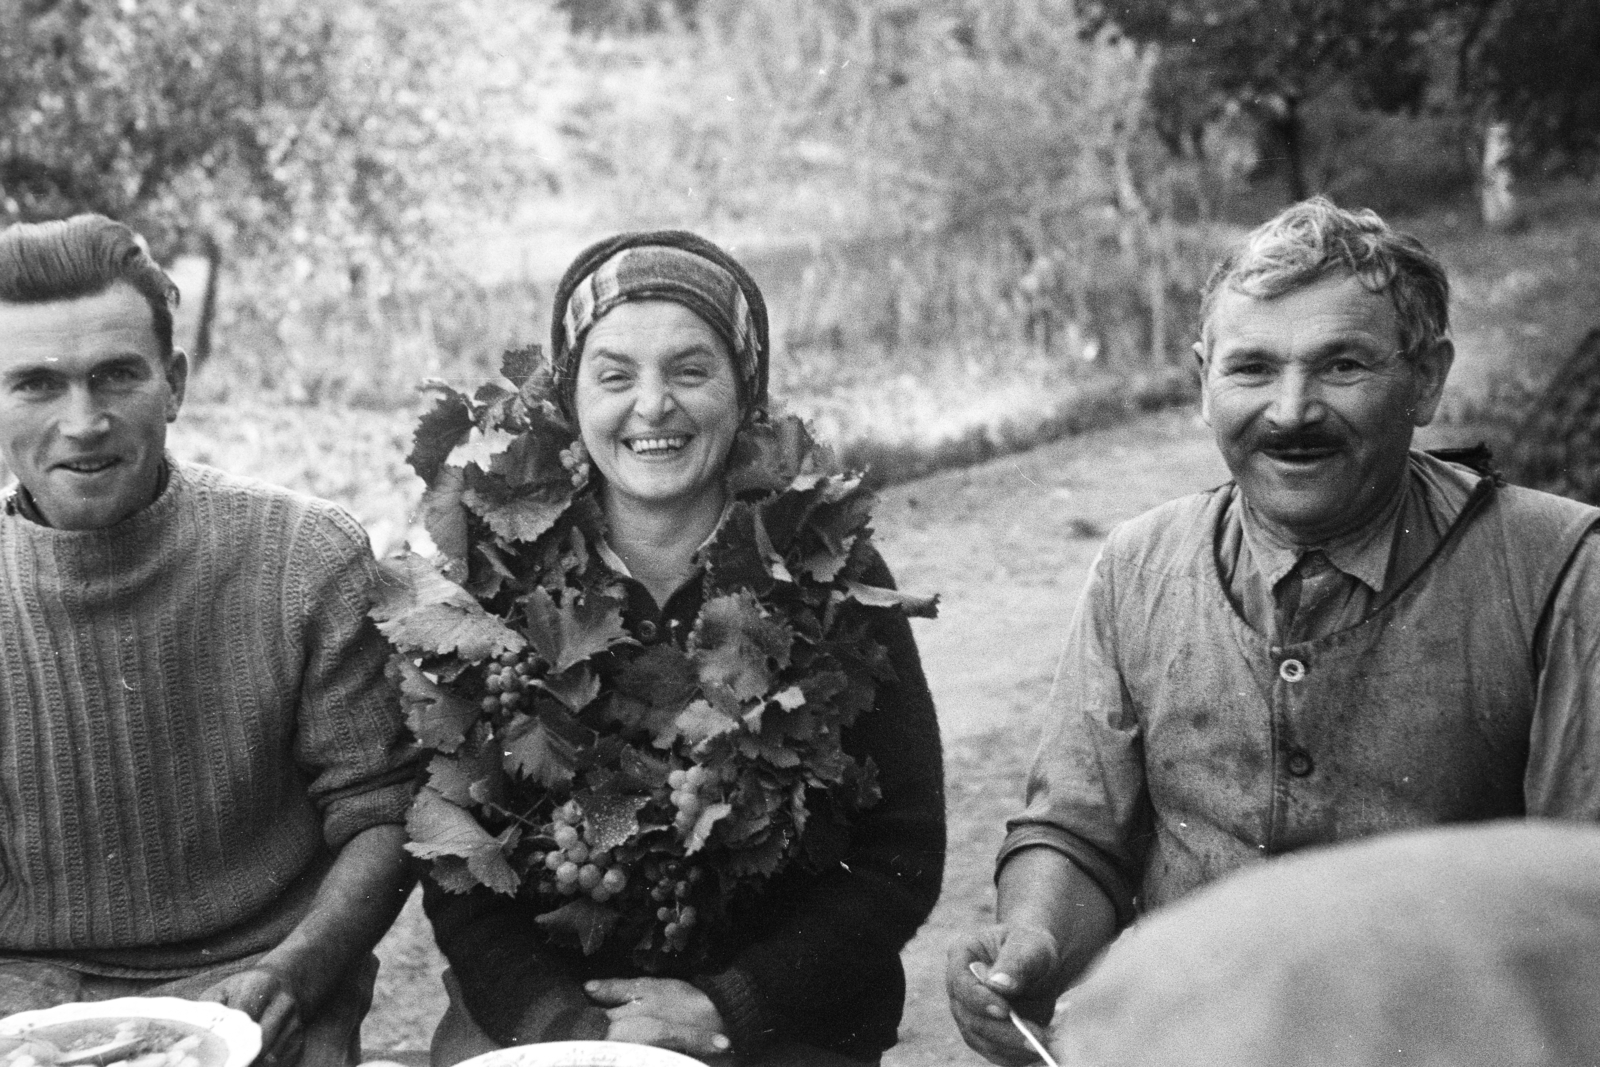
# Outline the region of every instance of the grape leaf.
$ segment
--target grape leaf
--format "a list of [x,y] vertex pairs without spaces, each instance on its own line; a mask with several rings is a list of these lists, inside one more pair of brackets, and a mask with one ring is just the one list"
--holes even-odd
[[747,503],[736,502],[731,505],[710,542],[700,552],[715,589],[731,590],[748,587],[758,596],[765,596],[775,584],[763,545],[770,549],[771,542],[764,532],[756,533],[757,512]]
[[463,503],[483,520],[496,535],[508,541],[532,542],[552,526],[571,502],[573,488],[568,480],[560,484],[540,484],[525,488],[511,487],[502,477],[471,467],[465,471],[466,488],[462,496]]
[[542,350],[538,344],[530,344],[520,348],[508,349],[503,353],[500,369],[501,374],[520,390],[530,380],[538,375],[543,365]]
[[837,547],[825,545],[807,554],[799,562],[799,570],[821,584],[832,584],[849,561],[849,554],[854,542],[854,537],[849,537]]
[[728,854],[726,862],[728,873],[735,877],[761,876],[766,878],[777,872],[782,864],[787,852],[787,841],[782,833],[773,833],[758,845],[733,851]]
[[496,892],[514,894],[521,879],[507,862],[505,851],[514,846],[519,835],[514,826],[498,837],[492,836],[466,811],[447,800],[436,790],[425,786],[417,794],[407,820],[407,829],[411,840],[406,847],[412,854],[424,859],[452,856],[464,859],[471,874],[480,882]]
[[458,582],[466,580],[466,559],[469,547],[467,513],[462,503],[464,473],[460,467],[444,466],[438,470],[436,478],[428,484],[419,506],[424,526],[445,563],[444,571],[447,577]]
[[774,673],[788,664],[793,635],[783,622],[767,618],[755,596],[745,591],[740,593],[710,598],[703,605],[690,639],[691,658],[695,661],[702,687],[723,689],[739,702],[762,695],[770,686]]
[[571,474],[560,462],[560,452],[572,443],[574,435],[565,425],[548,419],[538,418],[531,420],[529,427],[517,436],[509,447],[494,457],[492,464],[485,468],[504,479],[508,486],[518,490],[538,486],[555,492],[572,493]]
[[438,394],[439,399],[419,420],[407,462],[427,484],[432,485],[449,455],[472,428],[474,423],[472,405],[465,395],[441,382],[432,382],[426,388]]
[[716,823],[732,811],[732,806],[724,802],[709,805],[702,810],[686,840],[685,847],[685,855],[692,855],[705,846]]
[[636,813],[649,801],[649,797],[591,790],[578,793],[574,797],[583,811],[584,835],[591,849],[612,850],[624,844],[640,829]]
[[580,897],[552,911],[538,915],[534,920],[554,937],[575,941],[585,955],[591,955],[599,949],[620,918],[616,911],[586,898]]
[[549,692],[574,712],[580,711],[599,696],[600,688],[599,678],[586,663],[578,663],[560,674],[547,677],[534,683]]
[[467,809],[474,803],[481,803],[498,790],[486,780],[500,771],[497,760],[483,758],[493,755],[492,751],[454,756],[437,755],[428,764],[428,785],[452,803]]
[[543,722],[523,715],[504,730],[503,751],[506,768],[549,788],[571,783],[578,756],[575,746],[548,729]]
[[791,686],[774,695],[773,701],[787,711],[791,711],[802,706],[807,700],[807,692],[799,686]]
[[475,426],[469,434],[449,455],[445,465],[463,468],[473,464],[483,471],[490,470],[493,462],[518,440],[517,436],[498,428],[480,429]]
[[538,587],[520,600],[533,647],[558,673],[614,645],[634,642],[623,624],[620,599],[594,592],[580,598],[567,593],[559,607],[545,589]]
[[406,657],[397,655],[390,659],[389,674],[398,684],[408,726],[423,747],[447,753],[456,751],[467,732],[478,719],[479,707],[440,686]]
[[786,488],[800,474],[813,450],[814,442],[803,421],[794,415],[779,415],[750,425],[738,435],[728,460],[728,483],[730,493],[735,494],[751,490],[776,491]]
[[[722,714],[706,701],[696,700],[677,716],[674,725],[674,734],[682,737],[691,747],[706,740],[737,729],[739,721]],[[657,747],[663,747],[658,737]]]
[[847,580],[844,584],[846,592],[835,596],[856,601],[867,606],[897,608],[910,617],[937,618],[938,595],[921,596],[887,588],[867,585],[859,582]]
[[525,639],[482,608],[468,592],[439,573],[427,559],[408,552],[380,562],[381,575],[370,614],[383,634],[401,650],[440,654],[454,653],[474,663],[505,651],[518,651],[527,645]]
[[698,684],[694,665],[682,651],[670,644],[659,644],[646,647],[630,659],[615,679],[614,688],[617,692],[657,706],[675,706],[680,709],[693,697]]

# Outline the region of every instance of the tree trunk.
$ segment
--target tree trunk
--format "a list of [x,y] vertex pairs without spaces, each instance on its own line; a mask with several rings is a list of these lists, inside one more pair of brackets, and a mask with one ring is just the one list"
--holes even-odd
[[1490,120],[1484,131],[1480,176],[1480,207],[1483,224],[1491,230],[1505,231],[1517,228],[1522,222],[1520,207],[1514,190],[1511,163],[1513,147],[1510,124],[1502,120]]
[[204,236],[204,252],[207,263],[206,281],[195,338],[194,350],[192,354],[191,369],[197,370],[210,359],[212,352],[212,339],[217,307],[222,253],[220,245],[212,235],[208,234]]
[[1309,193],[1305,172],[1303,125],[1300,115],[1299,98],[1291,94],[1284,94],[1281,98],[1281,109],[1277,121],[1278,133],[1283,148],[1289,197],[1293,203],[1306,199]]

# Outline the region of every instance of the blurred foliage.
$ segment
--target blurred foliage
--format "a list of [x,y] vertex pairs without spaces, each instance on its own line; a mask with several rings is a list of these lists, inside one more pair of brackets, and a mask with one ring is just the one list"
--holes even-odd
[[1600,151],[1600,4],[1567,0],[1461,0],[1454,14],[1459,26],[1461,77],[1465,91],[1490,117],[1510,123],[1522,158],[1591,169]]
[[1113,27],[1135,40],[1161,46],[1165,52],[1159,71],[1164,84],[1156,99],[1165,106],[1164,123],[1181,129],[1214,120],[1226,100],[1244,106],[1271,132],[1283,157],[1289,199],[1298,200],[1309,194],[1302,112],[1305,104],[1336,85],[1348,85],[1361,103],[1384,112],[1420,106],[1427,85],[1429,32],[1438,14],[1455,0],[1080,0],[1090,25],[1097,29]]
[[422,4],[399,0],[25,0],[0,5],[0,222],[96,211],[125,220],[145,234],[158,258],[218,247],[259,264],[287,266],[302,285],[313,270],[330,267],[352,287],[376,277],[402,277],[453,212],[505,204],[511,193],[541,179],[500,115],[522,106],[537,83],[536,11],[513,16],[503,5],[467,0]]

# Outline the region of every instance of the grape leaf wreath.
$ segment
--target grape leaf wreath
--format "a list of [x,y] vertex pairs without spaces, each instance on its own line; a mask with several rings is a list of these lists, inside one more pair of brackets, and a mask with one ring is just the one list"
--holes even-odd
[[867,584],[872,496],[859,477],[829,471],[829,459],[795,416],[758,413],[738,432],[727,469],[730,506],[700,556],[704,599],[684,647],[636,642],[623,621],[624,589],[596,552],[605,527],[581,443],[554,403],[553,384],[536,347],[507,352],[502,368],[507,384],[487,383],[471,395],[431,382],[438,401],[421,417],[408,461],[427,484],[420,511],[436,550],[430,559],[407,551],[384,562],[384,583],[371,614],[395,650],[390,665],[411,729],[431,761],[409,820],[410,852],[431,862],[433,876],[445,889],[462,893],[480,885],[533,902],[542,931],[553,943],[617,957],[648,973],[681,973],[696,963],[736,897],[793,864],[813,862],[803,830],[816,819],[841,825],[879,800],[875,768],[843,752],[840,732],[873,708],[877,684],[892,676],[883,647],[870,637],[871,613],[884,609],[931,617],[938,601]]

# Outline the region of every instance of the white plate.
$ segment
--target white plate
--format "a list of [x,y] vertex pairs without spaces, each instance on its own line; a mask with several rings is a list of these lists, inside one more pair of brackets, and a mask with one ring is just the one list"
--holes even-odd
[[461,1062],[455,1067],[704,1067],[703,1062],[678,1053],[646,1045],[607,1041],[560,1041],[509,1047],[482,1054]]
[[63,1024],[141,1018],[187,1024],[213,1034],[226,1045],[226,1059],[219,1064],[207,1063],[205,1067],[249,1067],[261,1049],[261,1028],[245,1013],[217,1003],[194,1001],[170,997],[130,997],[99,1001],[74,1003],[19,1013],[0,1019],[0,1035],[21,1036]]

